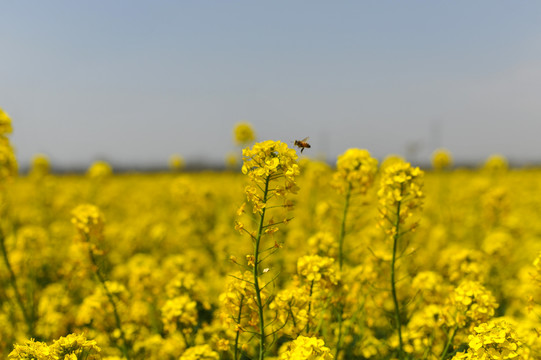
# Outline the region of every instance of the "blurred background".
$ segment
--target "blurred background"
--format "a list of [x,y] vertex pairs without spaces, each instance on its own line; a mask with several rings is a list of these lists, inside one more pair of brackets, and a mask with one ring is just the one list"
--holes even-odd
[[233,128],[238,121],[251,123],[258,140],[274,139],[290,142],[309,136],[312,147],[303,154],[334,163],[337,156],[352,147],[368,149],[375,158],[397,153],[418,164],[428,163],[435,148],[446,147],[453,155],[456,164],[477,164],[496,152],[518,165],[541,163],[541,100],[541,3],[501,1],[406,1],[358,1],[354,2],[306,1],[132,1],[21,1],[0,3],[0,106],[12,117],[14,132],[11,138],[22,170],[26,169],[35,153],[46,153],[55,169],[84,169],[94,160],[107,160],[116,169],[166,169],[170,154],[180,154],[189,167],[222,167],[229,153],[241,150],[233,141]]

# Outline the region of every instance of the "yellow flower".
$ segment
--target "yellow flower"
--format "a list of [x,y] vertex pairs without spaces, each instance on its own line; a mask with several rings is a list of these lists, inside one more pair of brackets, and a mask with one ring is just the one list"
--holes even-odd
[[25,359],[48,360],[55,360],[54,354],[51,350],[46,343],[41,342],[31,339],[25,341],[24,345],[20,345],[16,344],[13,351],[8,355],[8,359],[12,360]]
[[72,210],[72,217],[71,221],[82,236],[83,240],[95,239],[100,240],[103,238],[104,218],[100,210],[96,206],[89,204],[82,204]]
[[518,339],[514,330],[505,321],[497,319],[487,323],[483,323],[473,328],[473,334],[469,335],[468,340],[469,349],[464,353],[460,353],[453,357],[454,360],[463,359],[507,359],[520,358],[520,351],[522,344]]
[[50,350],[57,356],[57,359],[78,359],[77,355],[84,355],[86,359],[91,359],[95,357],[88,357],[88,355],[92,353],[96,354],[102,350],[97,345],[96,340],[87,340],[83,334],[70,334],[65,337],[61,337],[50,346]]
[[[247,200],[253,204],[253,209],[254,213],[262,213],[266,205],[267,201],[273,197],[280,198],[286,198],[289,193],[296,193],[298,189],[294,178],[300,173],[299,167],[297,163],[297,155],[295,150],[289,148],[284,142],[268,140],[263,142],[257,143],[251,148],[245,148],[243,151],[243,161],[242,172],[248,176],[252,183],[245,188],[245,192],[247,196]],[[282,178],[284,183],[273,187],[269,185],[271,181],[277,181]],[[259,194],[261,190],[264,194]]]
[[40,178],[49,174],[51,166],[50,163],[49,159],[46,155],[42,154],[37,154],[33,157],[31,167],[30,174],[35,177]]
[[174,154],[170,156],[169,161],[169,168],[174,171],[179,171],[183,169],[185,165],[185,162],[181,155],[177,154]]
[[184,294],[171,299],[167,300],[161,310],[162,314],[162,319],[165,330],[171,333],[178,329],[189,333],[197,324],[198,313],[197,312],[197,303]]
[[219,360],[219,354],[213,350],[209,345],[205,344],[206,345],[200,345],[192,347],[186,350],[180,358],[179,360]]
[[9,115],[1,108],[0,109],[0,136],[4,136],[7,134],[12,133],[12,121]]
[[[248,327],[257,328],[259,314],[258,309],[256,292],[252,283],[253,279],[253,274],[250,270],[243,273],[237,271],[229,277],[226,286],[226,291],[220,295],[219,299],[222,307],[220,317],[229,325],[233,328],[237,328],[242,329]],[[261,289],[261,296],[264,303],[268,297],[268,293],[267,289]],[[239,311],[242,310],[242,317],[238,323]]]
[[6,138],[0,138],[0,182],[2,182],[15,176],[16,176],[18,170],[18,166],[14,151],[8,139]]
[[490,172],[503,172],[507,170],[508,168],[508,162],[506,158],[502,155],[500,154],[494,154],[489,157],[485,162],[483,166],[483,169]]
[[455,323],[461,327],[465,327],[469,325],[477,325],[488,321],[494,316],[495,310],[498,306],[493,294],[478,282],[466,280],[462,282],[454,291],[451,301],[454,308],[448,312],[456,314],[452,320],[447,322]]
[[[399,162],[384,169],[378,194],[379,200],[380,220],[379,224],[385,230],[388,235],[393,236],[396,229],[396,223],[402,224],[412,215],[414,210],[422,206],[422,201],[424,196],[422,190],[423,184],[422,180],[423,176],[423,172],[417,167],[413,167],[408,163]],[[413,229],[417,224],[409,225],[409,229],[401,229],[404,231]],[[399,208],[399,213],[396,212]]]
[[237,153],[233,153],[231,152],[227,154],[225,161],[226,167],[229,169],[236,169],[239,163],[239,157]]
[[91,165],[87,171],[87,176],[94,179],[102,179],[110,176],[113,172],[111,165],[104,161],[96,161]]
[[307,255],[309,256],[304,256],[298,259],[297,264],[297,272],[299,276],[309,282],[313,281],[318,284],[323,288],[330,287],[338,283],[338,277],[334,258],[324,257],[316,255]]
[[249,123],[246,122],[236,123],[234,130],[234,140],[237,145],[246,145],[254,141],[255,139],[255,135],[254,131],[252,127]]
[[377,171],[378,160],[371,157],[370,153],[366,150],[354,148],[348,150],[337,158],[337,170],[333,177],[333,185],[339,193],[343,194],[346,193],[348,188],[350,188],[352,193],[356,193],[365,194],[372,185]]
[[310,337],[300,336],[292,342],[287,345],[287,350],[279,356],[279,360],[329,360],[333,358],[329,348],[325,346],[324,340],[314,337]]
[[433,152],[432,157],[432,165],[435,170],[442,170],[450,167],[451,166],[453,161],[451,153],[448,150],[444,149],[438,149]]

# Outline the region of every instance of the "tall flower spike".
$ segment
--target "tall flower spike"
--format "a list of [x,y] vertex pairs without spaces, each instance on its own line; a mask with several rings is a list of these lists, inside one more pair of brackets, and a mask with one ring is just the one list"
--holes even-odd
[[396,290],[395,271],[399,241],[404,233],[414,229],[416,224],[407,224],[406,221],[412,215],[414,210],[422,206],[423,193],[422,192],[422,171],[418,168],[413,168],[409,163],[401,162],[391,165],[384,170],[378,195],[379,199],[379,209],[381,217],[379,224],[385,231],[393,243],[391,266],[391,288],[395,311],[395,326],[399,341],[398,358],[402,360],[405,355],[401,326],[401,312]]
[[[268,140],[255,144],[251,149],[246,147],[243,151],[243,161],[242,172],[249,177],[251,184],[247,186],[245,190],[248,202],[253,204],[253,213],[259,217],[257,229],[253,231],[247,230],[241,222],[237,221],[235,228],[240,231],[244,231],[250,234],[254,248],[253,258],[250,255],[250,265],[253,270],[253,286],[255,293],[259,318],[257,322],[259,329],[259,360],[264,360],[266,349],[265,311],[266,303],[262,299],[265,286],[260,286],[260,277],[266,270],[261,271],[263,259],[261,258],[264,235],[272,236],[278,229],[279,222],[274,221],[272,217],[266,221],[267,210],[278,208],[289,210],[291,204],[287,199],[288,195],[297,191],[295,178],[300,172],[297,162],[297,155],[295,150],[289,148],[284,142]],[[281,222],[286,224],[289,220],[286,215]],[[280,246],[276,244],[271,249],[277,250]],[[239,214],[244,211],[240,208]],[[235,347],[239,346],[237,341]]]

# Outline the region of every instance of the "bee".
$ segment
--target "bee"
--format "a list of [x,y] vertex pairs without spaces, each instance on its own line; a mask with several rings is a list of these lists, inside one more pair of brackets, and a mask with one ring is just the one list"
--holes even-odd
[[293,144],[301,149],[301,153],[303,152],[304,148],[311,148],[311,145],[307,143],[307,140],[310,138],[308,137],[305,138],[301,140],[295,140]]

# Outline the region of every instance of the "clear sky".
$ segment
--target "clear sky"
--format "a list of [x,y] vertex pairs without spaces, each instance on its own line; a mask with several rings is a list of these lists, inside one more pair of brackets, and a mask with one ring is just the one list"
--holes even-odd
[[235,122],[248,121],[254,126],[259,140],[274,139],[288,142],[308,136],[313,147],[304,153],[313,156],[324,154],[331,161],[350,147],[365,148],[379,158],[391,153],[408,154],[413,161],[427,160],[435,147],[447,147],[458,161],[481,161],[491,154],[500,152],[512,160],[541,162],[541,1],[321,1],[313,0],[263,1],[138,1],[134,0],[96,1],[0,1],[0,106],[13,117],[14,133],[12,137],[20,164],[27,165],[34,153],[46,153],[57,166],[86,165],[99,158],[118,164],[138,166],[166,164],[170,154],[179,153],[190,163],[203,160],[222,164],[227,153],[233,150],[232,132]]

